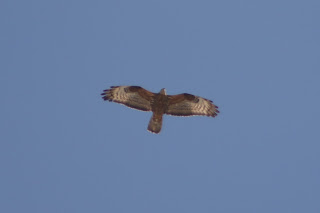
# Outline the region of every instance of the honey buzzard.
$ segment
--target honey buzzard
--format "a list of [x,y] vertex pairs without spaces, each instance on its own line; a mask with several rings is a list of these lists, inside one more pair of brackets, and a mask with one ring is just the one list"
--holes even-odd
[[164,88],[158,93],[153,93],[139,86],[113,86],[109,89],[107,89],[101,94],[103,99],[106,100],[119,103],[138,110],[147,111],[152,111],[153,113],[148,126],[148,130],[153,133],[159,133],[161,129],[162,125],[162,118],[164,114],[176,116],[192,116],[199,115],[213,117],[217,116],[219,112],[216,105],[213,104],[210,100],[197,96],[185,93],[176,95],[167,95]]

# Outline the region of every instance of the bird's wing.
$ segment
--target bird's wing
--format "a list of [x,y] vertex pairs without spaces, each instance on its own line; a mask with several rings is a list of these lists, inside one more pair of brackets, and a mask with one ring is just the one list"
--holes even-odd
[[167,114],[177,116],[190,116],[199,115],[215,117],[219,112],[216,105],[213,104],[213,102],[207,99],[198,96],[190,95],[192,94],[182,93],[184,94],[173,95],[169,95],[168,98],[168,107],[166,113]]
[[138,110],[147,111],[151,111],[151,101],[153,98],[155,94],[141,87],[137,86],[113,86],[109,89],[107,89],[101,94],[103,99],[106,100],[119,103]]

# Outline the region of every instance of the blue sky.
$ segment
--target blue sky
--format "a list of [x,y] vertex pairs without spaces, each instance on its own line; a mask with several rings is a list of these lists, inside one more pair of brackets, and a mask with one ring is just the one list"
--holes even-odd
[[[315,213],[320,211],[320,138],[319,134],[320,106],[320,2],[316,0],[296,1],[283,0],[259,1],[166,1],[126,1],[75,1],[69,0],[59,1],[11,1],[5,0],[0,3],[1,44],[0,83],[1,104],[0,139],[0,211],[8,213],[15,212],[49,213],[64,212],[101,212],[124,213],[129,212],[150,213],[176,212],[265,213],[302,212]],[[165,116],[161,134],[155,136],[146,130],[151,113],[136,111],[114,103],[104,102],[100,96],[101,91],[113,85],[139,85],[155,93],[166,87],[168,94],[190,93],[214,100],[221,112],[216,118],[200,117],[185,118]]]

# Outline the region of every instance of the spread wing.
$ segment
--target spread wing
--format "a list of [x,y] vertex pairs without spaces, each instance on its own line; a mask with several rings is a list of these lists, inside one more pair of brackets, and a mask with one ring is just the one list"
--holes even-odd
[[153,98],[155,94],[141,87],[137,86],[113,86],[109,89],[107,89],[101,94],[103,99],[106,100],[119,103],[138,110],[147,111],[151,111],[151,101]]
[[189,94],[185,93],[183,94],[168,96],[168,107],[166,113],[167,114],[177,116],[190,116],[199,115],[215,117],[219,112],[216,105],[213,104],[212,101],[196,96]]

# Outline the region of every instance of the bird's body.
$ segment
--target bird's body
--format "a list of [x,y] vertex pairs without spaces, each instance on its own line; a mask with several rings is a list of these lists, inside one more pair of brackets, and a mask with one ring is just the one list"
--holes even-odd
[[185,93],[177,95],[167,95],[165,89],[161,89],[160,93],[153,93],[141,87],[137,86],[114,86],[109,89],[105,90],[102,94],[104,100],[116,102],[127,106],[136,109],[144,111],[152,111],[153,113],[148,126],[148,130],[154,133],[158,133],[161,131],[163,114],[178,116],[188,116],[201,115],[215,117],[219,112],[216,105],[214,105],[211,101],[200,97]]
[[162,124],[163,114],[165,114],[168,106],[168,98],[166,94],[165,89],[163,89],[157,94],[155,94],[155,95],[152,102],[151,101],[151,106],[153,114],[151,118],[148,126],[148,130],[154,133],[159,133],[161,130]]

